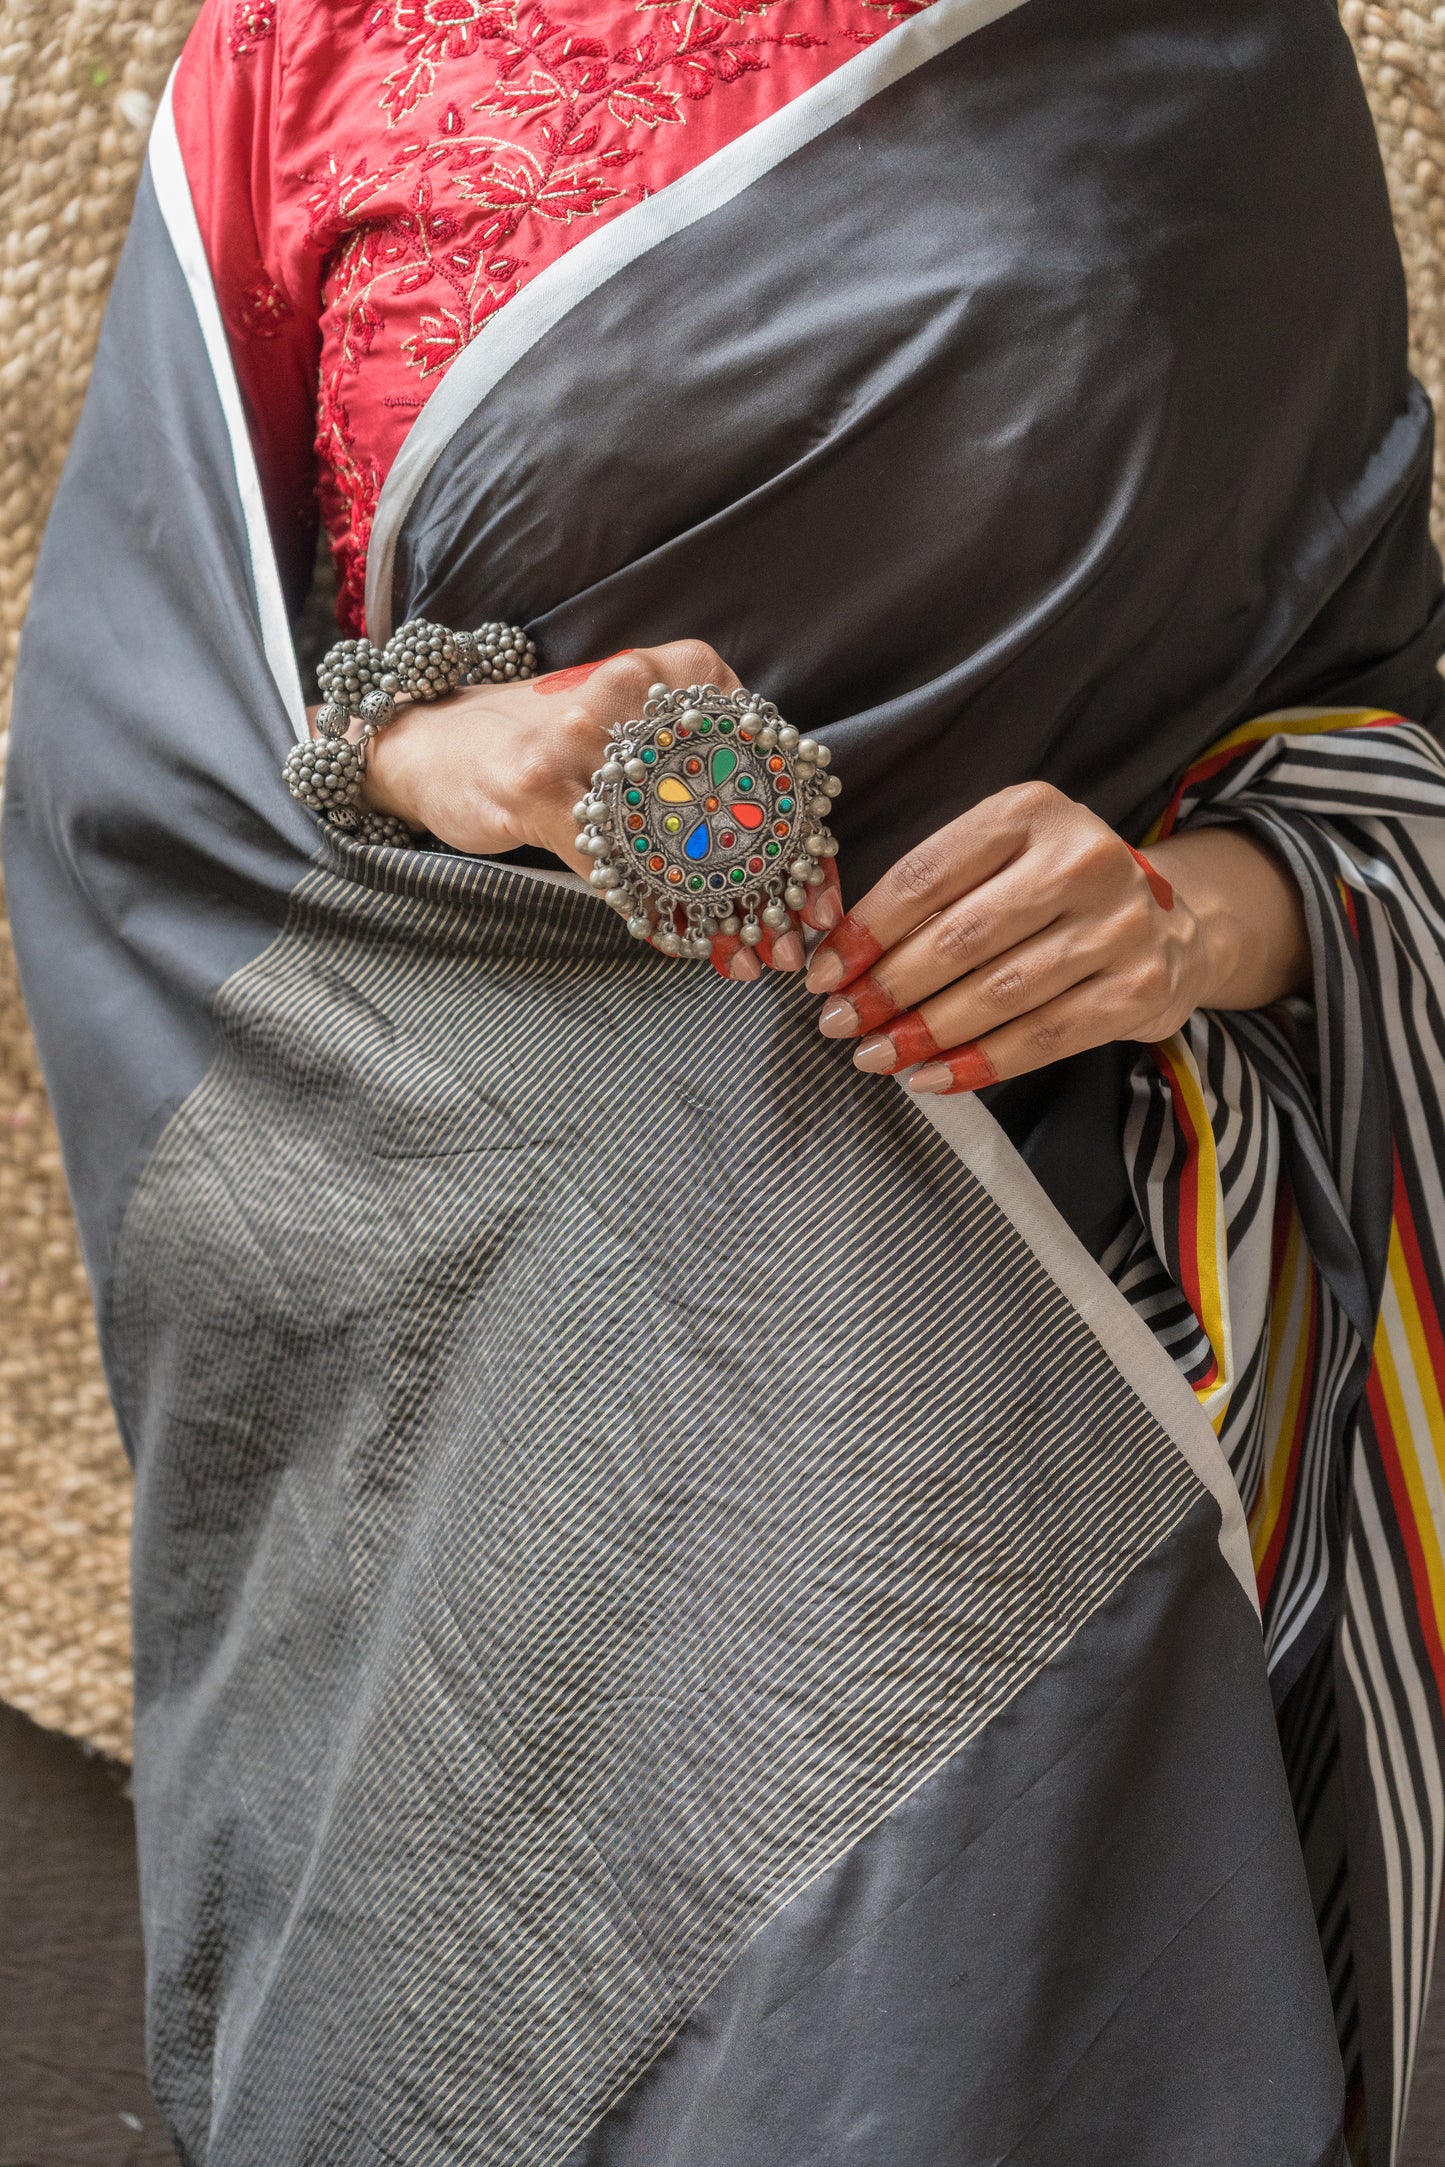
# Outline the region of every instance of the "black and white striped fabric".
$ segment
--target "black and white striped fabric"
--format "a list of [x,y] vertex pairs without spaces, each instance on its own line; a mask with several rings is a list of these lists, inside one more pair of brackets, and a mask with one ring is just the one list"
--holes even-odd
[[[1295,1688],[1312,1716],[1284,1724],[1300,1756],[1297,1780],[1347,2051],[1360,2074],[1354,1968],[1367,1974],[1364,2074],[1373,2100],[1390,2099],[1389,2143],[1398,2144],[1414,2046],[1431,1978],[1445,1848],[1445,1187],[1445,760],[1430,734],[1380,711],[1295,710],[1257,717],[1193,766],[1161,827],[1246,821],[1291,867],[1305,900],[1314,960],[1314,999],[1283,1013],[1195,1016],[1183,1032],[1136,1063],[1125,1144],[1139,1215],[1107,1263],[1189,1379],[1225,1447],[1249,1520],[1271,1672],[1281,1701]],[[1344,1735],[1345,1812],[1323,1815],[1335,1834],[1334,1856],[1321,1860],[1311,1832]]]

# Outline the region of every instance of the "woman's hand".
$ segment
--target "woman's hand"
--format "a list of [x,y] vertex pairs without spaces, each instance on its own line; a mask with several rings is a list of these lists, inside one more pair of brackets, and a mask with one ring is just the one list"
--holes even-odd
[[[512,684],[467,686],[444,700],[406,707],[370,744],[363,797],[367,803],[467,854],[494,855],[527,845],[548,851],[583,875],[594,863],[577,852],[574,806],[586,793],[615,726],[641,715],[651,685],[709,684],[730,691],[740,682],[708,645],[685,639]],[[750,949],[720,937],[714,944],[714,961],[728,976],[756,979],[764,962],[786,971],[801,968],[804,947],[796,930]],[[819,928],[835,925],[841,912],[835,877],[813,891],[804,918]]]
[[1146,861],[1088,810],[1044,783],[1003,790],[939,831],[898,862],[816,950],[806,981],[811,991],[831,993],[819,1022],[825,1036],[862,1038],[853,1058],[860,1068],[885,1073],[922,1062],[909,1087],[922,1093],[968,1090],[1031,1070],[1119,1038],[1153,1043],[1171,1035],[1197,1007],[1253,1008],[1283,997],[1307,983],[1310,949],[1298,889],[1275,855],[1240,828],[1212,828],[1153,845]]

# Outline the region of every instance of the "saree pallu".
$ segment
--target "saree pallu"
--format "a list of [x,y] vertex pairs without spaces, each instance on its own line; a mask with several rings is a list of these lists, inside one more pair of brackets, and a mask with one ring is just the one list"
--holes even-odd
[[[25,636],[6,813],[8,895],[136,1480],[137,1770],[154,2086],[186,2162],[883,2167],[883,2162],[1314,2167],[1344,2159],[1345,2048],[1378,2162],[1397,2144],[1438,1889],[1440,1827],[1414,1807],[1408,1885],[1381,1831],[1437,1781],[1418,1576],[1383,1578],[1361,1498],[1409,1545],[1387,1469],[1395,1252],[1440,1224],[1413,1122],[1441,1074],[1433,986],[1440,761],[1422,728],[1313,732],[1329,802],[1313,802],[1268,723],[1256,767],[1195,762],[1248,718],[1306,705],[1439,719],[1440,573],[1427,537],[1431,417],[1405,372],[1403,292],[1372,135],[1347,46],[1324,0],[936,2],[768,120],[553,263],[465,350],[412,427],[380,502],[367,575],[371,635],[405,615],[526,621],[549,667],[690,631],[835,748],[848,888],[992,788],[1039,773],[1139,838],[1159,819],[1254,819],[1304,879],[1317,947],[1313,1018],[1202,1019],[1102,1095],[1067,1069],[1023,1157],[976,1100],[920,1105],[851,1071],[795,983],[740,989],[637,948],[579,883],[438,851],[359,850],[314,828],[278,775],[303,715],[278,553],[168,109],[164,109]],[[1386,1639],[1411,1722],[1392,1789],[1356,1681],[1366,1629]],[[1116,1169],[1125,1221],[1107,1252],[1070,1231],[1090,1160]],[[1380,1023],[1408,918],[1426,983],[1401,1037]],[[1310,1419],[1279,1413],[1269,1349],[1287,1341]],[[1314,1340],[1293,1327],[1301,1282],[1317,1290]]]

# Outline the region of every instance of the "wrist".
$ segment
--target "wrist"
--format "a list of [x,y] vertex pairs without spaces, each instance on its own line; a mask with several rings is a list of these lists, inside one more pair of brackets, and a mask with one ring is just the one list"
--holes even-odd
[[1290,871],[1265,841],[1241,826],[1218,826],[1171,838],[1150,848],[1148,855],[1171,882],[1198,929],[1200,985],[1195,1005],[1242,1010],[1261,1008],[1308,987],[1312,956],[1299,888]]

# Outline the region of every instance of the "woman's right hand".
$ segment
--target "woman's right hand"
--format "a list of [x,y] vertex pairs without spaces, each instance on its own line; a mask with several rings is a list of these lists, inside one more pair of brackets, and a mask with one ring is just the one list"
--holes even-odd
[[[364,801],[468,855],[494,855],[525,846],[545,849],[584,876],[594,862],[578,853],[573,805],[584,796],[616,726],[640,716],[651,686],[705,684],[732,691],[740,682],[711,647],[700,641],[682,640],[511,684],[466,686],[444,700],[405,706],[369,746]],[[752,951],[720,936],[713,944],[714,962],[726,975],[742,980],[756,977],[763,961],[786,971],[802,967],[803,945],[797,932],[790,931]],[[824,931],[841,916],[835,875],[812,892],[803,919]]]

